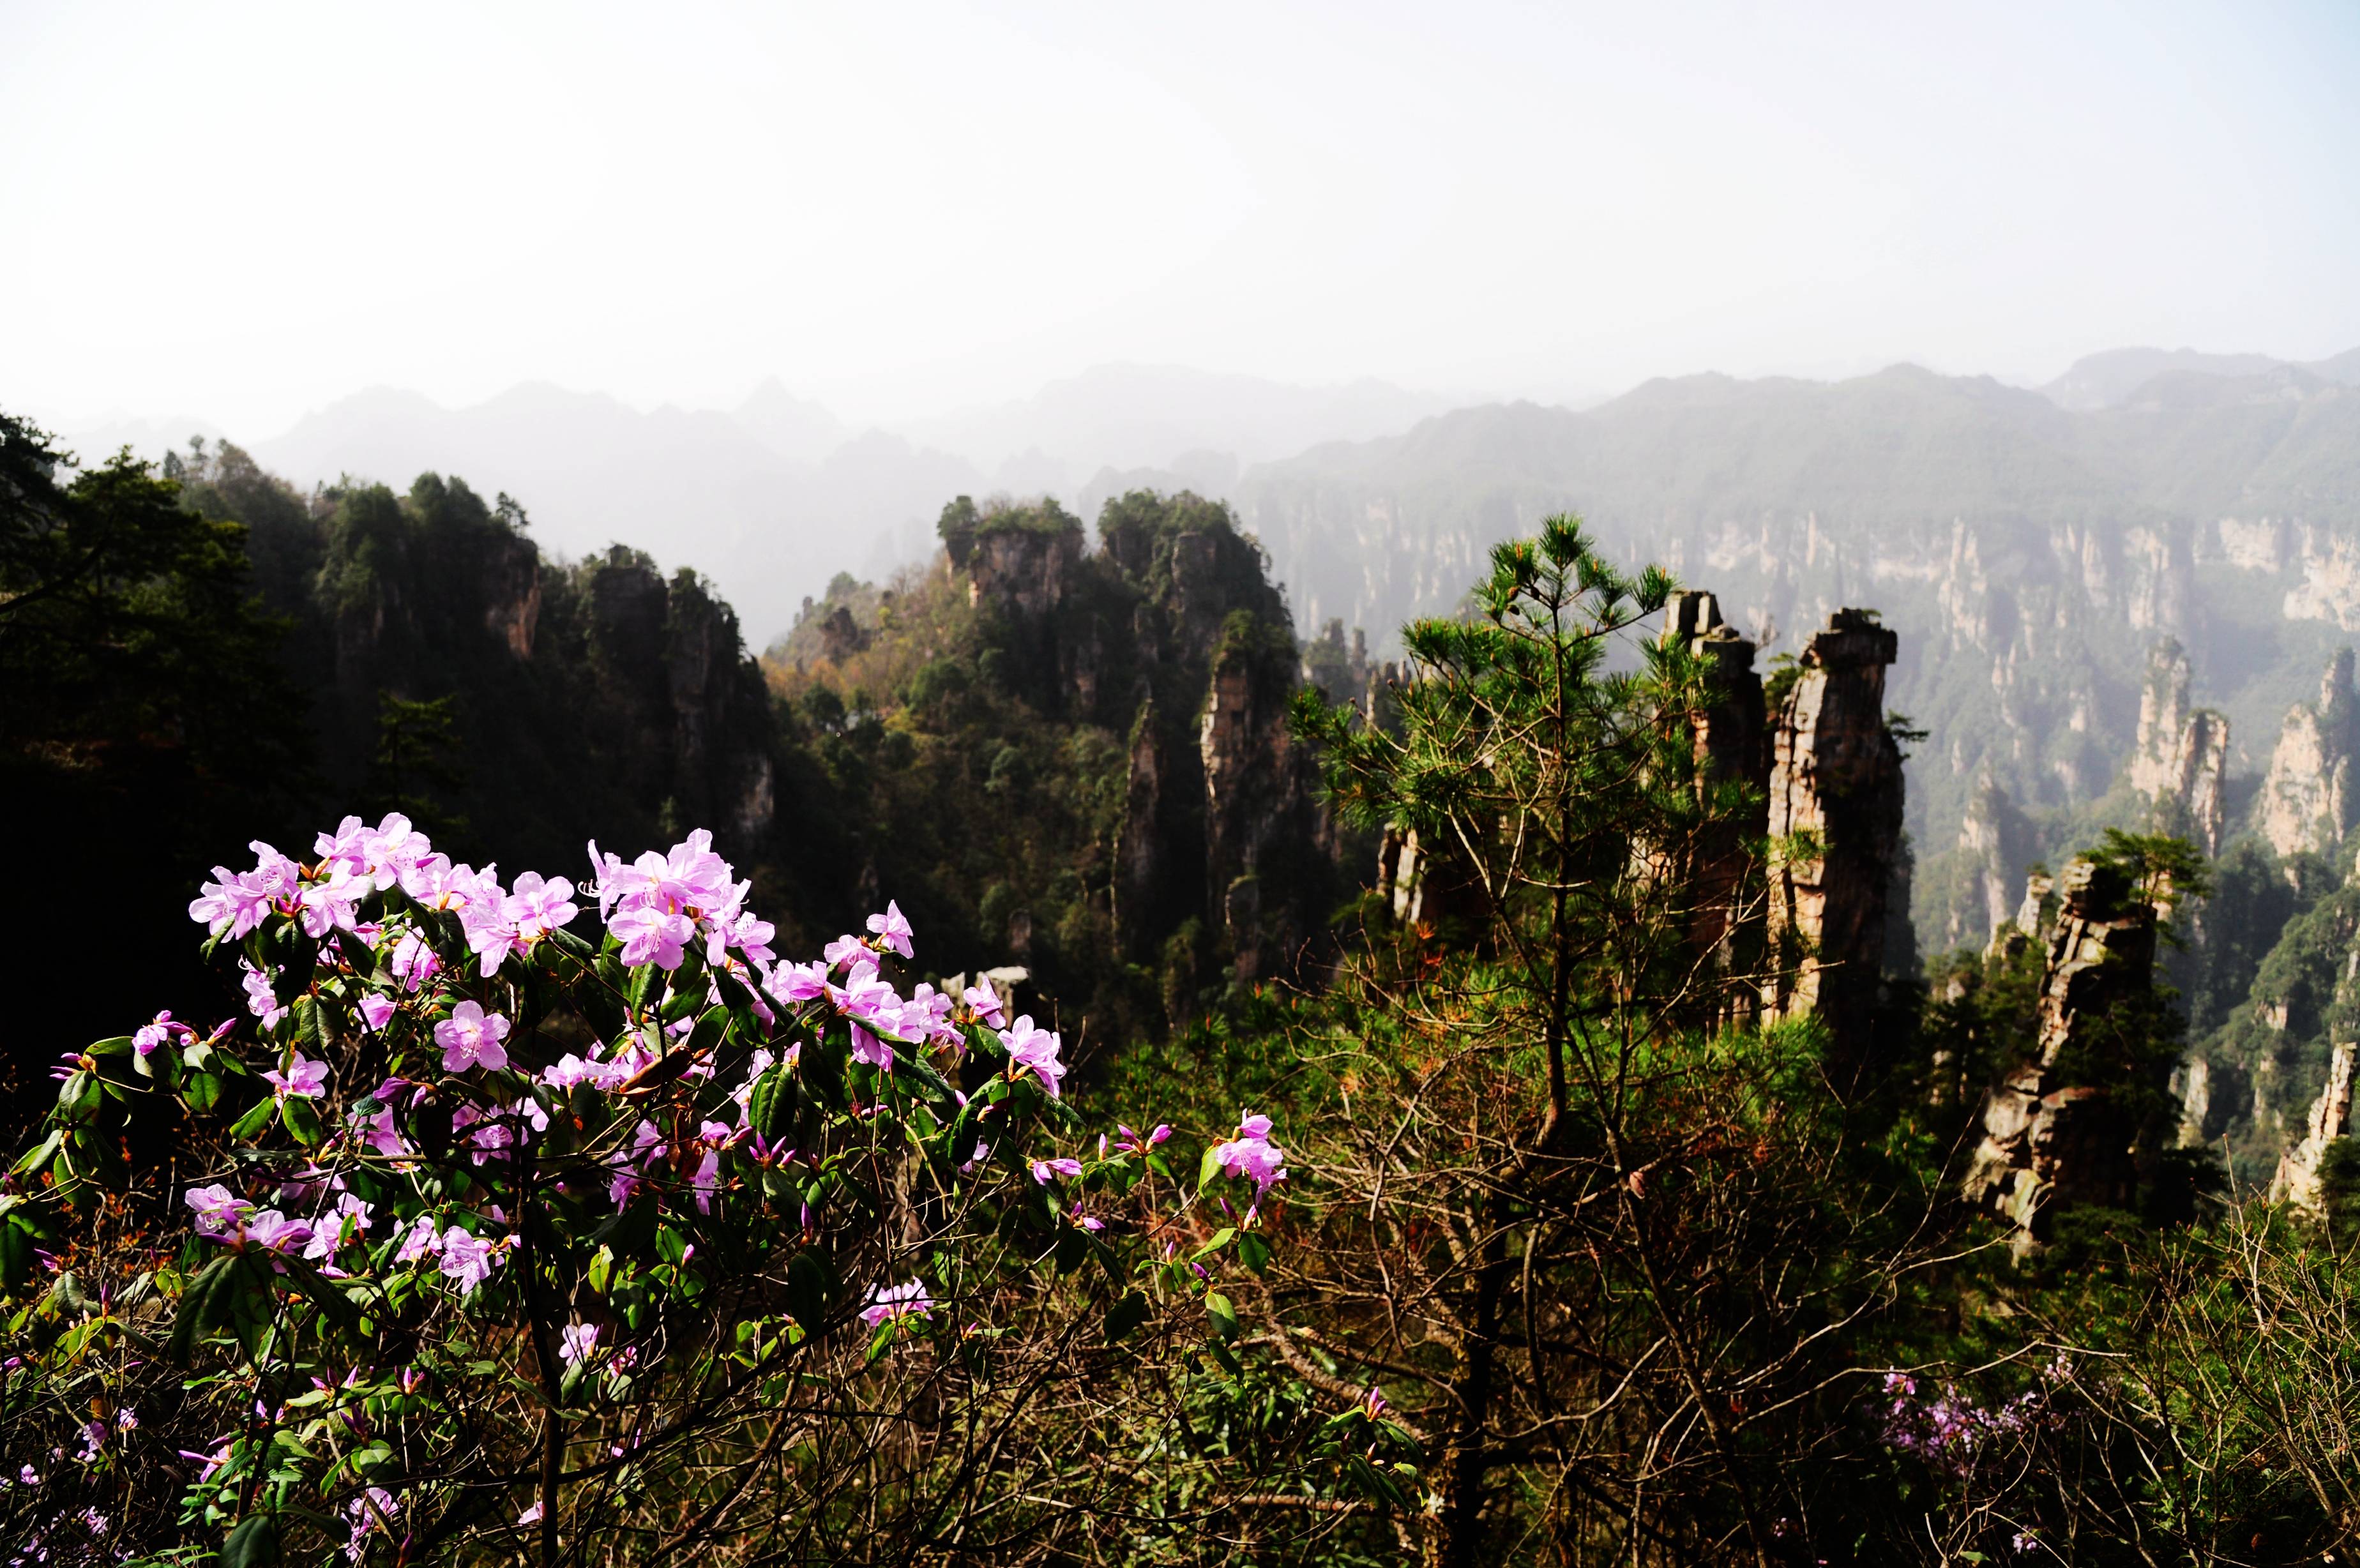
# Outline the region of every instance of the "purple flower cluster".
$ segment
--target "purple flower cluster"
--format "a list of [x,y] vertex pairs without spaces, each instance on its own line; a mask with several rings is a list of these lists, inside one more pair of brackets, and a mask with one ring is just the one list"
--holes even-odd
[[1256,1183],[1256,1205],[1265,1198],[1272,1186],[1287,1180],[1284,1151],[1270,1139],[1273,1121],[1266,1116],[1249,1114],[1241,1116],[1238,1138],[1217,1146],[1213,1156],[1219,1168],[1230,1175],[1246,1177]]
[[1992,1409],[1977,1405],[1947,1385],[1932,1398],[1920,1398],[1916,1378],[1897,1372],[1885,1375],[1883,1388],[1888,1402],[1883,1415],[1884,1441],[1894,1449],[1915,1455],[1941,1469],[1961,1477],[1972,1470],[1983,1449],[1995,1439],[2025,1431],[2045,1414],[2045,1390],[2032,1388]]
[[758,965],[768,965],[775,957],[767,945],[775,929],[744,909],[743,899],[752,884],[733,880],[734,869],[711,849],[711,833],[699,828],[663,856],[649,850],[627,866],[618,855],[601,853],[594,840],[589,846],[601,919],[623,943],[622,963],[632,967],[651,962],[667,971],[679,969],[690,943],[702,943],[709,965],[724,968],[727,950],[735,948]]

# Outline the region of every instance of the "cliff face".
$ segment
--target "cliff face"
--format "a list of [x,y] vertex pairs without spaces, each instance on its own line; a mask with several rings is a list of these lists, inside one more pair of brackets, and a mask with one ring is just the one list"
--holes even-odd
[[2138,729],[2127,773],[2131,789],[2148,799],[2159,826],[2192,841],[2210,858],[2220,852],[2226,814],[2225,788],[2230,743],[2228,718],[2212,710],[2191,708],[2190,701],[2191,669],[2188,656],[2177,639],[2166,639],[2152,648],[2142,691]]
[[2016,1225],[2020,1252],[2047,1241],[2056,1212],[2082,1203],[2130,1207],[2138,1180],[2133,1151],[2138,1130],[2116,1083],[2086,1083],[2075,1051],[2101,1050],[2113,1010],[2146,997],[2151,991],[2157,933],[2156,909],[2131,898],[2119,875],[2081,860],[2069,868],[2060,889],[2062,907],[2048,942],[2034,1056],[1991,1091],[1985,1101],[1983,1135],[1961,1188],[1969,1203],[1994,1211]]
[[1699,958],[1725,975],[1743,961],[1735,950],[1740,928],[1750,918],[1743,889],[1753,868],[1751,844],[1767,830],[1770,736],[1763,682],[1754,664],[1756,647],[1722,620],[1715,594],[1691,590],[1677,594],[1667,608],[1662,640],[1685,648],[1708,665],[1711,701],[1690,717],[1700,789],[1735,781],[1749,788],[1751,803],[1745,817],[1722,823],[1695,849],[1694,862],[1683,871],[1692,892],[1690,942]]
[[1127,735],[1121,819],[1112,849],[1109,893],[1119,942],[1135,961],[1152,960],[1185,926],[1209,934],[1240,981],[1291,968],[1321,925],[1337,877],[1332,838],[1316,800],[1314,766],[1294,743],[1287,711],[1302,673],[1291,620],[1255,542],[1237,530],[1225,508],[1196,497],[1137,493],[1108,504],[1098,524],[1104,549],[1086,554],[1080,523],[1051,505],[986,512],[963,500],[945,510],[941,529],[955,567],[964,570],[1003,679],[1043,713]]
[[1780,710],[1772,738],[1768,833],[1795,845],[1771,869],[1769,920],[1772,942],[1801,953],[1764,1000],[1773,1019],[1818,1013],[1829,1025],[1836,1060],[1857,1069],[1870,1055],[1873,1019],[1884,965],[1889,894],[1901,854],[1904,795],[1901,753],[1885,718],[1885,671],[1897,655],[1897,637],[1861,612],[1840,609],[1797,659],[1801,673]]
[[2342,648],[2333,655],[2322,678],[2316,704],[2298,704],[2289,711],[2255,810],[2256,829],[2281,857],[2305,850],[2332,855],[2360,815],[2360,792],[2355,792],[2354,758],[2360,754],[2360,694],[2355,694],[2353,651]]
[[2311,1104],[2304,1139],[2281,1157],[2269,1193],[2271,1202],[2287,1202],[2316,1214],[2321,1209],[2322,1164],[2332,1144],[2351,1135],[2355,1058],[2360,1055],[2360,1046],[2347,1041],[2335,1043],[2331,1053],[2326,1083]]

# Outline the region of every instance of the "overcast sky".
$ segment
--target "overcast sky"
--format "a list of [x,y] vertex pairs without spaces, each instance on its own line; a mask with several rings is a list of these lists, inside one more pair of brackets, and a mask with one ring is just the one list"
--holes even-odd
[[2298,4],[1610,5],[139,5],[0,2],[0,405],[63,423],[109,413],[202,418],[252,440],[343,394],[384,383],[463,404],[530,378],[687,407],[729,405],[770,375],[856,419],[905,418],[1031,392],[1042,380],[1110,360],[1175,363],[1309,382],[1371,376],[1453,394],[1568,396],[1694,370],[1842,375],[1899,359],[2039,381],[2089,350],[2137,343],[2313,357],[2360,343],[2360,5]]

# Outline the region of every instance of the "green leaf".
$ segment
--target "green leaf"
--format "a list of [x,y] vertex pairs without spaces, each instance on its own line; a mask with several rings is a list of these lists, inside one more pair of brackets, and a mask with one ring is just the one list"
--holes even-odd
[[1205,1299],[1205,1307],[1208,1322],[1223,1340],[1235,1339],[1241,1329],[1232,1303],[1219,1291],[1210,1291]]
[[202,1269],[185,1285],[177,1309],[168,1351],[174,1363],[185,1367],[191,1364],[195,1347],[216,1322],[219,1304],[236,1255],[223,1253]]
[[1221,1175],[1221,1166],[1218,1157],[1218,1144],[1207,1149],[1201,1160],[1198,1185],[1200,1192],[1208,1187]]
[[268,1098],[259,1102],[237,1120],[230,1130],[230,1137],[240,1141],[249,1141],[260,1136],[269,1126],[277,1111],[276,1100]]
[[816,1333],[824,1319],[835,1285],[834,1271],[826,1256],[815,1249],[803,1249],[792,1259],[788,1268],[784,1296],[788,1313],[809,1333]]
[[210,1111],[217,1105],[223,1094],[224,1083],[220,1077],[209,1073],[196,1072],[188,1078],[183,1087],[183,1098],[191,1110],[200,1114]]
[[315,1146],[322,1140],[324,1134],[317,1111],[308,1097],[290,1094],[279,1103],[280,1118],[290,1134],[304,1146]]
[[268,1513],[252,1515],[238,1524],[224,1542],[219,1560],[220,1568],[276,1568],[281,1562],[280,1536],[277,1518]]
[[1192,1253],[1190,1262],[1200,1261],[1224,1248],[1236,1237],[1238,1234],[1234,1226],[1225,1226]]
[[793,1077],[782,1064],[773,1064],[759,1080],[748,1101],[749,1123],[767,1143],[774,1143],[791,1131],[799,1100],[799,1089]]
[[132,1036],[125,1035],[111,1038],[95,1042],[86,1048],[85,1054],[95,1057],[127,1054],[133,1051],[134,1044]]
[[66,1136],[65,1128],[54,1129],[38,1144],[19,1157],[12,1168],[13,1172],[22,1174],[35,1173],[44,1167],[62,1144]]
[[317,1048],[322,1039],[320,1010],[315,997],[307,992],[297,997],[291,1007],[295,1029],[295,1037],[299,1043]]
[[699,1018],[685,1041],[685,1049],[693,1055],[707,1052],[719,1043],[730,1022],[729,1009],[724,1005],[716,1004],[708,1008]]
[[1149,1303],[1143,1293],[1134,1290],[1126,1294],[1108,1311],[1105,1326],[1105,1341],[1110,1345],[1118,1343],[1135,1331],[1145,1320],[1149,1313]]
[[1241,1235],[1238,1240],[1239,1259],[1248,1269],[1258,1275],[1264,1272],[1271,1256],[1271,1247],[1260,1233],[1249,1231]]

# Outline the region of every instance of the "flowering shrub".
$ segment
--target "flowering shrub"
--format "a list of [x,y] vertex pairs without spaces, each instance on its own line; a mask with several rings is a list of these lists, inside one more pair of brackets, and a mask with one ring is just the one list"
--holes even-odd
[[398,814],[372,827],[349,817],[300,863],[258,843],[249,870],[218,868],[191,909],[216,958],[238,964],[250,1016],[202,1031],[167,1014],[67,1059],[48,1124],[0,1189],[0,1263],[9,1297],[7,1521],[39,1552],[221,1553],[233,1563],[340,1548],[353,1563],[437,1561],[483,1542],[504,1553],[639,1560],[761,1520],[773,1532],[894,1530],[965,1541],[987,1559],[996,1531],[1036,1529],[1040,1489],[1078,1453],[1044,1455],[1041,1412],[1121,1406],[1136,1434],[1181,1419],[1200,1378],[1240,1373],[1221,1269],[1267,1261],[1262,1211],[1284,1172],[1265,1116],[1207,1150],[1193,1189],[1172,1180],[1164,1126],[1097,1137],[1067,1100],[1062,1040],[982,985],[954,995],[899,976],[916,939],[894,905],[806,963],[785,960],[706,833],[629,862],[590,845],[591,883],[455,866]]

